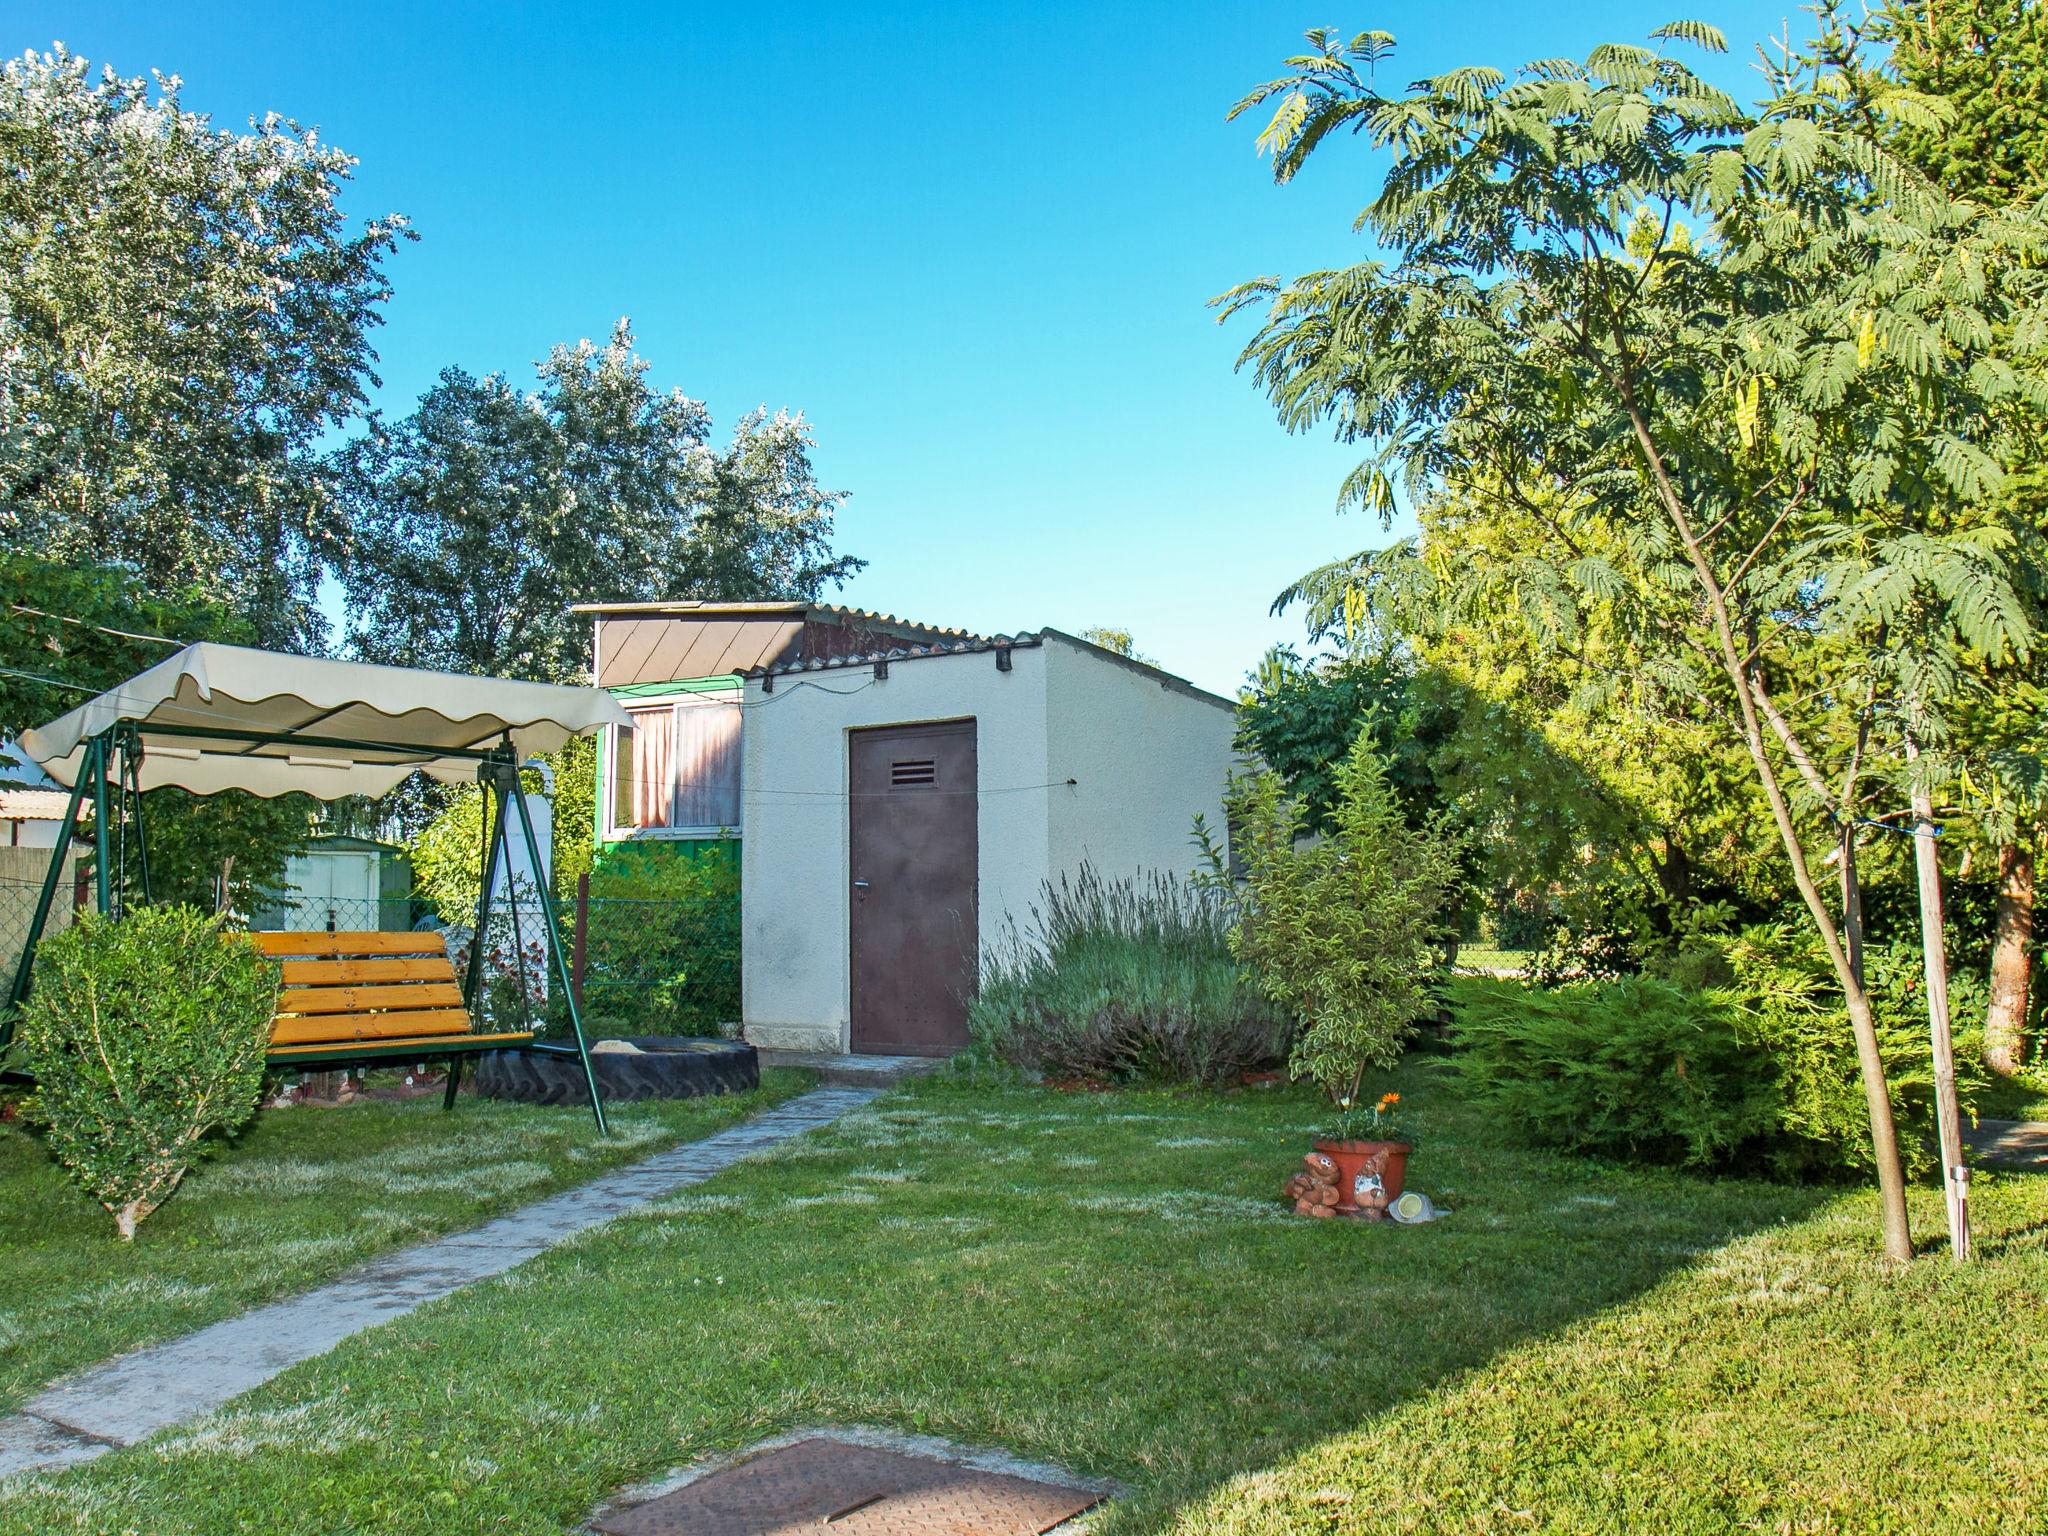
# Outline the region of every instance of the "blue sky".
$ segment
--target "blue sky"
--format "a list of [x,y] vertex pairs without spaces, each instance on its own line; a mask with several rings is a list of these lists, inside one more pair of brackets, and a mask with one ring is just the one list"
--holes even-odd
[[181,74],[187,105],[230,125],[270,109],[299,119],[360,159],[351,211],[407,213],[422,236],[389,263],[397,294],[378,333],[381,409],[400,415],[448,364],[523,377],[553,342],[597,336],[629,314],[656,381],[708,401],[720,432],[754,404],[802,408],[815,425],[822,478],[850,492],[840,547],[872,562],[841,600],[984,631],[1116,624],[1168,668],[1229,692],[1270,643],[1300,638],[1298,618],[1267,616],[1272,595],[1305,568],[1385,538],[1370,520],[1332,512],[1352,452],[1321,438],[1288,437],[1233,361],[1247,328],[1218,328],[1204,301],[1241,278],[1348,262],[1366,253],[1349,229],[1378,172],[1361,146],[1334,146],[1291,187],[1277,190],[1252,149],[1256,126],[1223,114],[1318,22],[1397,33],[1396,82],[1453,66],[1572,54],[1688,14],[1721,25],[1736,50],[1718,73],[1748,95],[1747,50],[1788,14],[1750,1],[1679,6],[1382,3],[1343,9],[1284,4],[783,5],[567,4],[250,6],[152,3],[9,6],[8,52],[63,41],[98,64]]

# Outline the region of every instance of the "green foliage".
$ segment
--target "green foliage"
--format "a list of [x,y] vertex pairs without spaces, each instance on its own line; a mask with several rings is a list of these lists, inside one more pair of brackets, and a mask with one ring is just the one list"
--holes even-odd
[[1125,629],[1108,626],[1094,626],[1082,630],[1080,638],[1126,658],[1154,665],[1154,659],[1137,650],[1131,632]]
[[737,841],[719,840],[682,846],[672,843],[630,843],[607,849],[592,873],[585,988],[586,1009],[612,1033],[705,1033],[737,1024],[740,1014],[740,861]]
[[1303,801],[1315,828],[1333,826],[1340,770],[1359,734],[1369,733],[1405,816],[1417,826],[1449,808],[1437,781],[1438,763],[1456,713],[1450,702],[1420,674],[1412,654],[1389,645],[1370,650],[1348,647],[1338,654],[1306,662],[1289,647],[1275,647],[1263,660],[1239,702],[1239,747],[1279,775],[1288,793]]
[[1781,1129],[1783,1102],[1771,1060],[1740,1038],[1724,1005],[1647,977],[1576,985],[1549,991],[1461,977],[1452,986],[1452,1061],[1462,1095],[1532,1142],[1613,1157],[1702,1168],[1722,1168],[1754,1154]]
[[1392,1066],[1415,1021],[1434,1008],[1425,984],[1440,963],[1437,947],[1443,911],[1456,880],[1457,841],[1440,822],[1419,829],[1406,822],[1369,735],[1361,734],[1337,774],[1338,797],[1327,833],[1313,837],[1307,806],[1285,794],[1275,774],[1234,778],[1225,799],[1239,832],[1235,842],[1247,879],[1243,917],[1231,936],[1232,950],[1250,967],[1268,996],[1302,1021],[1288,1064],[1293,1075],[1311,1077],[1350,1116],[1366,1070]]
[[[469,784],[446,790],[431,817],[407,842],[417,893],[429,900],[444,923],[459,925],[473,923],[481,886],[486,798],[480,786]],[[592,870],[596,737],[577,738],[544,759],[554,778],[551,882],[557,900],[573,899],[578,877]],[[541,794],[546,787],[540,773],[529,768],[520,775],[523,789]],[[516,818],[508,829],[516,847],[522,836]]]
[[[202,797],[173,787],[146,792],[143,802],[153,901],[214,909],[217,891],[224,890],[227,911],[247,916],[283,886],[291,858],[318,828],[321,807],[308,796],[296,794],[268,799],[237,791]],[[131,901],[141,901],[139,861],[134,857],[132,825],[128,891]]]
[[[1263,139],[1282,182],[1343,128],[1391,152],[1392,165],[1359,222],[1386,259],[1235,289],[1218,302],[1266,314],[1243,356],[1291,429],[1324,425],[1370,449],[1341,496],[1389,520],[1400,483],[1416,505],[1463,493],[1507,502],[1530,519],[1527,547],[1469,561],[1458,545],[1427,552],[1421,568],[1454,607],[1477,600],[1518,616],[1539,647],[1606,659],[1585,678],[1587,704],[1653,721],[1682,716],[1748,770],[1779,846],[1772,863],[1797,891],[1846,999],[1873,1111],[1888,1253],[1912,1252],[1868,999],[1854,963],[1857,830],[1873,807],[1950,771],[1942,758],[1972,699],[2035,645],[2026,591],[2032,544],[2003,493],[2047,417],[2048,208],[1985,209],[1945,197],[1895,151],[1892,130],[1935,120],[1927,100],[1887,77],[1834,0],[1822,0],[1811,45],[1764,55],[1765,100],[1747,109],[1660,44],[1723,48],[1709,27],[1666,28],[1650,48],[1603,44],[1583,59],[1455,70],[1387,95],[1375,83],[1388,40],[1316,34],[1310,51],[1238,107],[1278,102]],[[1836,857],[1847,907],[1833,908],[1816,869]]]
[[351,233],[339,202],[355,162],[311,131],[272,117],[237,135],[182,107],[175,79],[93,78],[85,61],[61,48],[8,61],[0,72],[0,544],[75,562],[124,562],[161,593],[202,592],[247,614],[266,644],[316,642],[322,627],[313,599],[320,560],[337,538],[332,495],[316,453],[321,437],[363,405],[373,359],[367,337],[390,290],[379,265],[405,231],[402,219],[373,220]]
[[1232,1086],[1244,1071],[1271,1066],[1286,1055],[1290,1024],[1246,977],[1231,952],[1229,907],[1212,894],[1164,874],[1107,881],[1086,866],[1075,876],[1047,882],[1028,929],[986,962],[978,996],[969,1006],[969,1028],[976,1045],[1006,1061],[1055,1078],[1078,1078],[1116,1083],[1171,1082]]
[[45,941],[38,953],[34,989],[22,1013],[13,1064],[37,1079],[32,1111],[47,1128],[49,1147],[77,1183],[114,1213],[123,1240],[171,1194],[190,1166],[206,1154],[213,1132],[233,1132],[255,1111],[278,984],[278,968],[205,914],[189,907],[155,907],[114,922],[90,914]]
[[20,549],[0,547],[0,551],[0,736],[16,737],[69,711],[91,694],[107,689],[168,656],[175,647],[203,638],[248,644],[253,637],[246,625],[195,589],[156,586],[129,569],[112,565],[74,565]]
[[1953,193],[1991,203],[2011,203],[2037,197],[2048,188],[2048,19],[2037,0],[1909,0],[1886,12],[1884,32],[1891,42],[1890,66],[1902,82],[1946,108],[1941,117],[1900,124],[1896,141],[1902,152]]
[[[1783,1127],[1816,1166],[1828,1168],[1868,1168],[1871,1155],[1861,1089],[1840,996],[1831,989],[1827,960],[1808,935],[1786,925],[1749,928],[1725,948],[1733,980],[1722,995],[1742,1036],[1767,1055],[1778,1071],[1784,1101]],[[1931,1167],[1935,1113],[1922,954],[1917,943],[1902,939],[1869,951],[1864,961],[1878,1015],[1879,1043],[1909,1170]],[[1985,1080],[1978,1062],[1986,990],[1981,976],[1959,970],[1950,977],[1958,1092],[1965,1114]]]
[[[1620,1158],[1712,1169],[1765,1167],[1781,1175],[1830,1176],[1867,1170],[1872,1160],[1867,1113],[1846,1015],[1824,954],[1799,928],[1756,926],[1710,948],[1691,976],[1716,983],[1703,988],[1647,976],[1571,983],[1548,990],[1463,977],[1453,985],[1453,1065],[1467,1097],[1534,1142]],[[1901,939],[1865,957],[1879,1013],[1879,1045],[1910,1169],[1932,1165],[1934,1103],[1921,958],[1917,946]],[[1966,1108],[1985,1082],[1974,1051],[1980,1023],[1957,1029],[1959,1091]],[[1957,1019],[1979,1016],[1982,981],[1960,973],[1951,982]]]
[[821,489],[811,463],[812,433],[800,414],[749,412],[723,450],[710,446],[710,418],[702,402],[651,388],[628,326],[622,320],[606,345],[557,346],[538,367],[538,390],[522,394],[500,374],[479,380],[457,368],[446,369],[412,416],[349,444],[337,464],[355,535],[343,567],[354,644],[368,659],[479,674],[568,681],[588,674],[590,626],[571,604],[700,595],[725,599],[814,598],[862,565],[830,553],[833,520],[844,494]]

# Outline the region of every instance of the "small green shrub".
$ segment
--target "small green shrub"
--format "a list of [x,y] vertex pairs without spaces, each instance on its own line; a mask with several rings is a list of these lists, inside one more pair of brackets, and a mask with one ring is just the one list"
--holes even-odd
[[[1805,932],[1783,925],[1750,927],[1725,948],[1733,980],[1725,995],[1744,1037],[1770,1056],[1778,1072],[1785,1101],[1784,1126],[1799,1164],[1821,1169],[1865,1170],[1872,1165],[1868,1120],[1847,1011],[1825,955]],[[1866,951],[1865,972],[1877,1025],[1879,1048],[1897,1122],[1902,1157],[1912,1174],[1932,1166],[1936,1122],[1923,955],[1919,945],[1901,939]],[[1958,1094],[1966,1113],[1985,1080],[1980,1060],[1987,996],[1983,976],[1952,965],[1949,980]]]
[[[1532,1141],[1623,1158],[1705,1168],[1760,1166],[1788,1176],[1836,1176],[1871,1166],[1868,1124],[1849,1022],[1825,959],[1795,929],[1752,927],[1721,946],[1714,966],[1688,966],[1729,978],[1726,985],[1695,989],[1644,976],[1574,983],[1547,989],[1461,978],[1453,988],[1452,1063],[1467,1096]],[[1909,1170],[1930,1165],[1934,1110],[1921,954],[1904,941],[1869,950],[1864,961],[1878,1017],[1880,1047]],[[1959,1092],[1965,1111],[1984,1080],[1977,1062],[1984,992],[1980,979],[1960,972],[1951,978]]]
[[1466,1098],[1530,1141],[1582,1152],[1695,1167],[1722,1167],[1758,1150],[1781,1131],[1784,1102],[1770,1058],[1743,1043],[1725,1005],[1646,978],[1577,983],[1548,990],[1473,977],[1453,982],[1452,1063]]
[[1288,1022],[1247,979],[1229,950],[1230,909],[1216,896],[1167,875],[1108,881],[1084,867],[1075,878],[1048,883],[1028,927],[986,964],[978,997],[969,1006],[969,1028],[977,1046],[1005,1061],[1056,1077],[1226,1085],[1285,1056]]
[[242,938],[192,907],[145,908],[116,923],[89,914],[43,943],[37,956],[34,989],[22,1012],[14,1065],[33,1074],[37,1085],[30,1112],[47,1130],[49,1148],[77,1183],[112,1212],[123,1240],[171,1194],[189,1167],[208,1152],[208,1136],[243,1125],[257,1105],[279,971]]
[[1340,1108],[1347,1123],[1359,1109],[1360,1083],[1367,1069],[1392,1067],[1417,1020],[1436,1007],[1426,984],[1441,965],[1442,919],[1457,878],[1458,841],[1440,820],[1417,829],[1404,819],[1369,732],[1361,732],[1336,774],[1337,797],[1327,830],[1315,836],[1309,807],[1286,794],[1271,772],[1233,778],[1226,801],[1239,830],[1233,844],[1248,878],[1242,919],[1231,935],[1232,950],[1252,968],[1267,996],[1303,1023],[1288,1062],[1292,1074],[1314,1078]]

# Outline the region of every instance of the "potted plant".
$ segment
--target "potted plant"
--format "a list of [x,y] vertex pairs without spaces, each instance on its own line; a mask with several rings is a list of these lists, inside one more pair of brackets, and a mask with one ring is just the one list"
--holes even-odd
[[1440,821],[1416,828],[1403,817],[1369,731],[1362,731],[1336,774],[1338,797],[1327,828],[1313,826],[1301,802],[1285,794],[1275,773],[1234,777],[1226,803],[1238,828],[1246,882],[1232,950],[1250,966],[1267,994],[1303,1020],[1288,1063],[1291,1076],[1312,1078],[1339,1108],[1339,1134],[1315,1144],[1338,1165],[1339,1211],[1355,1213],[1360,1191],[1381,1196],[1379,1208],[1400,1192],[1411,1140],[1391,1121],[1398,1094],[1381,1097],[1370,1125],[1359,1123],[1362,1085],[1368,1071],[1391,1068],[1417,1021],[1435,1009],[1426,983],[1437,968],[1440,916],[1456,878],[1457,839]]
[[1387,1092],[1374,1104],[1370,1121],[1356,1124],[1352,1104],[1342,1102],[1336,1135],[1315,1141],[1314,1148],[1337,1166],[1339,1199],[1336,1211],[1347,1216],[1362,1211],[1381,1212],[1403,1191],[1406,1165],[1413,1146],[1413,1136],[1394,1116],[1401,1097],[1397,1092]]

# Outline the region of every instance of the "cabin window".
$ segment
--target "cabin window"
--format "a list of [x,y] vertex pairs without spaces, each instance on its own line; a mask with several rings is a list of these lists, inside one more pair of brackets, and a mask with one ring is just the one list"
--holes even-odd
[[655,705],[628,706],[633,725],[614,728],[611,746],[610,823],[613,835],[709,836],[739,828],[740,813],[741,705],[731,696],[695,695]]

